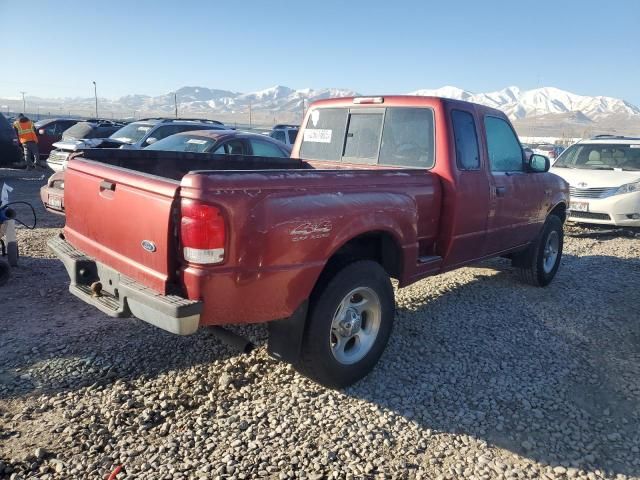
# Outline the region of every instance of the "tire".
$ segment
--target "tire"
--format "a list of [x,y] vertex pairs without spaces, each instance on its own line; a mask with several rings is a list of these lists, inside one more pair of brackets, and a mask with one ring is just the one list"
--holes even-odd
[[13,267],[17,266],[18,264],[19,255],[18,246],[17,242],[10,242],[7,246],[7,254],[9,265]]
[[0,260],[0,287],[4,285],[8,280],[10,277],[11,273],[11,269],[8,263],[2,260]]
[[367,375],[377,363],[385,348],[392,330],[395,311],[395,297],[389,277],[385,270],[375,261],[363,260],[351,263],[343,267],[317,288],[312,295],[299,359],[294,366],[298,372],[326,387],[337,389],[351,385]]
[[516,273],[520,279],[524,282],[534,286],[543,287],[549,285],[555,276],[560,265],[563,247],[563,225],[561,219],[555,215],[550,215],[546,220],[539,238],[527,250],[513,256],[513,264],[516,268]]

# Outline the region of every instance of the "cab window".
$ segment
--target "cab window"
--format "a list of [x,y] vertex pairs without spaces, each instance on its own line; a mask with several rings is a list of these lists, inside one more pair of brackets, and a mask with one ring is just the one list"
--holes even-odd
[[487,140],[487,147],[491,171],[498,172],[509,172],[524,171],[523,155],[520,143],[510,125],[504,120],[500,118],[491,116],[486,116],[484,120]]
[[433,111],[429,108],[414,108],[396,107],[386,109],[379,160],[378,164],[419,168],[432,168],[435,160],[434,153],[434,128]]
[[460,170],[476,170],[480,168],[480,160],[478,143],[474,118],[472,114],[468,112],[460,110],[453,110],[451,114],[454,136],[456,152],[456,159],[457,165]]

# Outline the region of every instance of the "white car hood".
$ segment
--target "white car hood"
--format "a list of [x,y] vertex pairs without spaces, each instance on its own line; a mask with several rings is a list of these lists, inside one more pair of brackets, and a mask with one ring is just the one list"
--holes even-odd
[[550,171],[559,176],[569,183],[570,186],[580,188],[597,188],[618,187],[622,185],[635,182],[640,180],[640,171],[603,170],[581,169],[559,168],[552,167]]
[[62,150],[71,151],[75,151],[80,149],[93,148],[99,147],[103,143],[107,142],[111,144],[123,145],[124,143],[118,140],[107,138],[92,138],[88,139],[72,140],[61,141],[53,143],[53,147]]

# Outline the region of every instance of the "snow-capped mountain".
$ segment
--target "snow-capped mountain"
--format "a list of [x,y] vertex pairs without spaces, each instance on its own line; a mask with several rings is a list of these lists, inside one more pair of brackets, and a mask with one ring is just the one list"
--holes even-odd
[[[247,111],[249,107],[256,112],[261,111],[274,113],[279,112],[300,112],[304,101],[306,106],[313,101],[324,98],[358,95],[355,91],[344,89],[301,89],[297,90],[284,86],[277,85],[257,92],[243,93],[199,87],[182,87],[174,93],[181,113],[203,114],[237,113]],[[123,110],[135,109],[141,111],[170,112],[175,108],[173,92],[168,94],[154,97],[139,95],[127,96],[113,101],[112,109],[117,109],[120,104]]]
[[[100,110],[108,115],[125,117],[129,116],[170,115],[174,112],[176,99],[180,116],[220,116],[228,119],[247,114],[249,110],[266,118],[286,118],[299,119],[303,107],[316,100],[325,98],[366,94],[347,89],[328,88],[322,89],[295,89],[278,85],[260,91],[245,93],[195,86],[186,86],[172,92],[157,96],[141,95],[129,95],[116,99],[99,99]],[[603,96],[583,96],[552,87],[523,90],[513,86],[489,93],[475,93],[452,86],[446,86],[436,89],[423,89],[414,91],[409,95],[437,96],[472,101],[503,110],[515,121],[552,115],[557,115],[567,121],[579,118],[582,123],[591,121],[596,122],[615,117],[619,122],[621,118],[632,117],[640,120],[640,108],[620,99]],[[48,99],[29,97],[26,104],[38,105],[40,111],[58,111],[91,116],[95,106],[93,97],[82,98]],[[0,100],[15,108],[22,107],[15,99],[5,98]]]
[[546,87],[523,91],[516,87],[508,87],[499,91],[487,93],[474,93],[450,86],[446,86],[435,90],[418,90],[411,93],[412,95],[439,96],[470,101],[501,109],[513,119],[519,119],[550,114],[564,114],[572,112],[579,112],[591,120],[598,120],[609,115],[624,114],[632,116],[640,115],[640,108],[623,100],[604,96],[582,96],[552,87]]

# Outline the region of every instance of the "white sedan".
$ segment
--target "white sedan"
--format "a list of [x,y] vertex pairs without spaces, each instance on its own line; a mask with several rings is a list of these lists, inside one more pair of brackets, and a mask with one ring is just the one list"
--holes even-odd
[[621,226],[640,227],[640,138],[612,136],[599,136],[592,139],[580,141],[563,152],[553,165],[551,172],[560,176],[570,184],[570,201],[568,219],[575,222]]

